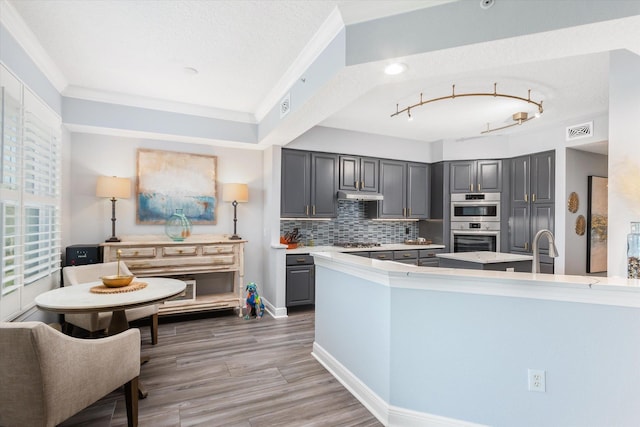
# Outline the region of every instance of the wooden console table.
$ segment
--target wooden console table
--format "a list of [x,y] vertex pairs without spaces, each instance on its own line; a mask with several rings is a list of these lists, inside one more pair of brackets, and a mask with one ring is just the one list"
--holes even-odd
[[135,275],[140,277],[159,276],[178,276],[228,272],[233,273],[233,288],[232,292],[209,294],[196,294],[196,300],[174,301],[170,304],[160,306],[158,315],[183,313],[228,308],[237,309],[241,317],[244,304],[242,289],[244,273],[244,240],[230,240],[222,236],[208,235],[194,235],[182,242],[175,242],[164,236],[141,236],[124,236],[121,242],[106,242],[102,244],[104,262],[117,261],[117,250],[121,251],[120,258]]

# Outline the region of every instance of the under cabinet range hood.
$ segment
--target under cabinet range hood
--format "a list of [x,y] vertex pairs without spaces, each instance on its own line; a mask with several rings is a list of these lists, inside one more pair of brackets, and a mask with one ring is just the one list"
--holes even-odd
[[383,200],[383,195],[379,193],[374,193],[351,191],[346,191],[340,190],[342,191],[338,191],[337,196],[338,200],[343,200],[366,201],[379,201]]

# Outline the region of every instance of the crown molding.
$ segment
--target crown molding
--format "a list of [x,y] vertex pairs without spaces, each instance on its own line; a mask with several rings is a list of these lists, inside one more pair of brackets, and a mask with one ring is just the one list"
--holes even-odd
[[251,113],[220,109],[192,104],[183,103],[114,92],[97,90],[78,86],[68,86],[61,94],[66,97],[82,99],[96,102],[100,102],[170,112],[244,123],[257,124],[255,116]]
[[180,135],[138,131],[133,130],[112,128],[94,126],[63,123],[63,128],[72,133],[81,133],[110,136],[133,139],[138,139],[175,142],[206,145],[210,146],[232,148],[238,149],[262,151],[268,147],[254,143],[229,141],[227,140],[202,138]]
[[257,109],[255,115],[258,122],[262,121],[275,105],[277,105],[282,97],[297,81],[303,74],[313,63],[345,26],[342,16],[337,5],[318,30],[297,57],[282,77],[261,103]]
[[41,45],[34,33],[31,31],[14,7],[6,0],[0,0],[0,22],[15,39],[29,57],[33,60],[35,64],[48,79],[58,92],[62,92],[68,85],[68,81],[62,72]]

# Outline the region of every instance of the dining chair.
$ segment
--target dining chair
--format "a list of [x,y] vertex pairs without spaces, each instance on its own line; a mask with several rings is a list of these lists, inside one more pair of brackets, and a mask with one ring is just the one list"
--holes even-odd
[[[118,273],[118,262],[110,262],[106,263],[101,263],[76,266],[68,266],[63,268],[63,285],[70,286],[88,282],[99,281],[102,276],[115,275]],[[81,328],[92,334],[98,331],[106,330],[111,320],[112,312],[97,312],[95,313],[64,313],[65,322]],[[158,338],[158,304],[124,310],[128,322],[149,317],[150,322],[151,334],[151,341],[153,345],[157,344]],[[132,274],[123,261],[120,261],[120,269],[119,271],[121,275],[128,275]]]
[[94,340],[86,340],[68,336],[42,322],[0,322],[0,426],[7,427],[38,426],[54,427],[113,391],[124,385],[128,426],[138,426],[138,379],[140,371],[140,331],[134,328],[113,336]]

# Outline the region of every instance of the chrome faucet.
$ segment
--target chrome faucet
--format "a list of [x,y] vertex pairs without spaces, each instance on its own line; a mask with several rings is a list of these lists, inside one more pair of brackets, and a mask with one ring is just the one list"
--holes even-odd
[[543,229],[538,231],[534,238],[532,248],[533,254],[532,269],[532,273],[540,273],[540,264],[539,241],[543,235],[547,237],[549,244],[549,256],[554,258],[558,256],[558,251],[555,243],[553,233],[547,229]]

